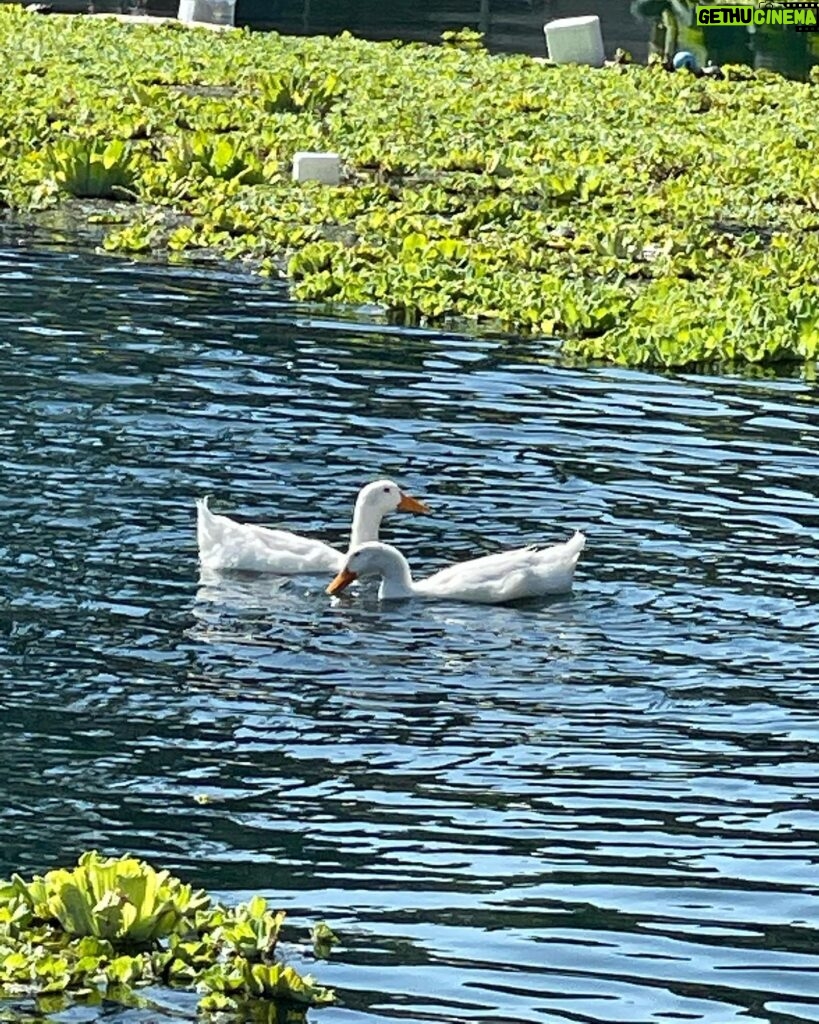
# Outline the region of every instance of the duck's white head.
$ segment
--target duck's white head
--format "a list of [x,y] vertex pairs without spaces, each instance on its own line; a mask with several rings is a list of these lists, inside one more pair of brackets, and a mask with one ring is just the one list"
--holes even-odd
[[377,513],[382,516],[390,512],[398,510],[423,514],[429,513],[429,508],[422,502],[408,495],[401,490],[396,483],[388,479],[379,479],[363,487],[359,493],[356,504],[360,508]]
[[368,542],[359,546],[349,553],[344,566],[326,589],[327,594],[337,594],[360,576],[378,576],[398,579],[406,585],[410,582],[409,569],[406,561],[397,549],[389,545],[378,542]]

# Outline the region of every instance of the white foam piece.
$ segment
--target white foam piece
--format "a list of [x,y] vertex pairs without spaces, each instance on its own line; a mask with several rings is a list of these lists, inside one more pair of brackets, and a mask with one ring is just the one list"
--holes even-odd
[[589,15],[554,20],[543,25],[549,59],[558,64],[574,63],[600,67],[604,62],[605,55],[599,16]]
[[340,159],[337,153],[300,151],[295,153],[293,161],[293,179],[298,182],[313,181],[318,181],[324,184],[338,186],[340,179]]

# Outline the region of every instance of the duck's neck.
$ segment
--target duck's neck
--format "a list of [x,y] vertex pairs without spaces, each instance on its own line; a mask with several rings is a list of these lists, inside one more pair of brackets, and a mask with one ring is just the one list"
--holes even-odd
[[382,518],[380,511],[373,509],[360,494],[354,508],[349,550],[353,551],[363,543],[378,541],[379,537],[379,529]]
[[382,580],[379,590],[379,599],[398,599],[413,596],[414,588],[410,567],[406,559],[398,551],[393,549],[385,552],[381,568]]

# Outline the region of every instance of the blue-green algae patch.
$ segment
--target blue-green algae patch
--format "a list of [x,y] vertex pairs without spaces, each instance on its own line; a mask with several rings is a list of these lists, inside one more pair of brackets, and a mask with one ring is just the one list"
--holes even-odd
[[[349,37],[300,39],[244,32],[215,33],[173,25],[129,25],[106,19],[35,16],[0,5],[0,48],[5,54],[0,93],[0,205],[31,214],[82,196],[106,204],[100,222],[106,250],[195,259],[205,254],[240,261],[265,274],[286,274],[296,297],[325,303],[379,306],[396,322],[436,324],[465,321],[523,335],[558,337],[566,358],[661,366],[814,363],[819,353],[819,135],[816,112],[817,85],[729,66],[720,78],[625,64],[599,69],[551,66],[521,55],[491,56],[469,39],[440,46],[369,43]],[[339,187],[292,181],[292,159],[298,150],[337,152],[344,166]]]
[[[51,1012],[76,1002],[99,1003],[103,998],[140,1006],[140,987],[174,986],[197,991],[199,1012],[270,1021],[303,1021],[305,1008],[332,1003],[334,993],[275,957],[285,913],[271,911],[261,896],[230,909],[169,874],[131,857],[105,859],[93,851],[83,855],[74,869],[57,869],[27,881],[17,875],[0,884],[0,1000],[35,998],[40,1012]],[[335,937],[326,925],[318,925],[312,930],[318,956],[326,956]]]

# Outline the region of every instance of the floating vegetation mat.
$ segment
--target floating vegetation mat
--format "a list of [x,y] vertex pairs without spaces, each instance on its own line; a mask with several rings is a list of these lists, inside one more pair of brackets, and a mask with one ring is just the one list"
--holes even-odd
[[[0,882],[0,1001],[34,996],[40,1013],[54,1012],[74,1002],[97,1003],[105,998],[136,1006],[151,1004],[137,995],[140,986],[177,986],[199,991],[199,1012],[271,1022],[304,1020],[304,1008],[333,1002],[333,993],[274,958],[284,914],[270,911],[261,896],[231,909],[216,903],[206,894],[134,858],[106,859],[91,851],[83,855],[73,870],[54,870],[27,882],[15,874],[9,882]],[[326,955],[333,936],[325,924],[313,928],[317,955]]]
[[[5,61],[0,86],[0,204],[28,214],[76,197],[95,199],[109,251],[242,260],[265,274],[286,274],[298,299],[382,307],[395,322],[439,324],[469,321],[520,334],[558,337],[568,358],[671,367],[815,361],[819,352],[819,84],[791,82],[770,72],[727,66],[721,79],[628,64],[604,68],[552,67],[522,55],[490,56],[467,33],[442,46],[367,43],[350,37],[301,39],[245,32],[218,33],[171,24],[127,24],[100,18],[34,15],[0,4],[0,47]],[[340,187],[293,182],[292,157],[299,150],[337,152],[344,168]]]

